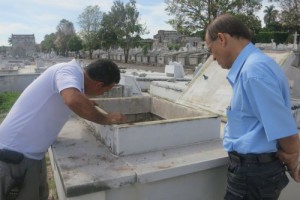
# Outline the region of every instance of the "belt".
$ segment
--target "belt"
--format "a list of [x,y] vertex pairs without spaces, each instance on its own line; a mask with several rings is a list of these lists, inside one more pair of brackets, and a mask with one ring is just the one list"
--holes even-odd
[[236,152],[229,152],[228,154],[231,162],[234,162],[240,164],[245,163],[258,164],[262,164],[269,163],[275,161],[280,159],[277,157],[275,152],[273,153],[252,154],[240,154]]
[[0,149],[0,161],[1,161],[9,163],[18,164],[24,159],[24,155],[23,154],[12,150],[4,149]]

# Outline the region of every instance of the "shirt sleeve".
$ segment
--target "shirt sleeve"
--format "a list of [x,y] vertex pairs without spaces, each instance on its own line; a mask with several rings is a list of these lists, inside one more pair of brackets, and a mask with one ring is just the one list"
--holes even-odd
[[245,84],[245,90],[251,105],[254,113],[258,119],[262,124],[264,128],[268,141],[270,141],[293,135],[297,133],[296,125],[293,117],[291,113],[291,109],[285,101],[283,97],[281,89],[278,82],[260,77],[252,77],[247,80]]
[[65,89],[70,88],[75,88],[82,92],[83,92],[82,81],[82,75],[80,71],[78,70],[76,66],[74,66],[68,65],[70,66],[65,66],[58,70],[55,75],[55,79],[57,88],[59,92],[60,92]]

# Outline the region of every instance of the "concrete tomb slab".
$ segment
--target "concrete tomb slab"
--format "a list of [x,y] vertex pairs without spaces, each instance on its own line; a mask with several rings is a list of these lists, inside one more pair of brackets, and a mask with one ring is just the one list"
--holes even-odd
[[99,104],[102,109],[108,112],[113,112],[117,111],[126,115],[128,119],[128,123],[119,125],[101,125],[90,122],[88,122],[95,130],[95,136],[103,142],[115,155],[122,156],[161,150],[183,146],[220,138],[220,120],[216,114],[213,114],[206,111],[197,110],[165,100],[159,98],[148,96],[143,96],[139,97],[100,99],[92,99]]

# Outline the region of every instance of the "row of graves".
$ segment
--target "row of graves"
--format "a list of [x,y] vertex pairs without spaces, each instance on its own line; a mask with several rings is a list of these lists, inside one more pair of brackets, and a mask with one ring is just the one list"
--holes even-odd
[[[164,66],[171,62],[178,62],[182,64],[185,68],[194,67],[201,63],[205,61],[209,55],[208,51],[204,49],[199,49],[191,51],[183,51],[185,50],[179,51],[157,50],[152,50],[146,54],[140,49],[134,49],[129,52],[128,58],[128,62],[131,63],[148,65],[159,66]],[[119,49],[114,51],[109,52],[101,51],[97,51],[97,55],[95,57],[111,59],[112,60],[120,62],[125,62],[125,56],[123,50]]]
[[[131,63],[150,65],[157,66],[164,66],[171,62],[178,62],[182,64],[186,68],[195,67],[200,63],[204,63],[210,54],[205,47],[201,48],[188,48],[184,47],[177,51],[176,50],[158,49],[154,49],[146,53],[143,52],[141,48],[131,49],[128,56],[128,62]],[[99,50],[95,51],[93,55],[94,58],[107,58],[116,61],[121,62],[125,62],[125,58],[124,51],[120,49],[110,51],[110,52]],[[277,44],[273,42],[269,43],[260,43],[254,44],[263,50],[275,50],[282,51],[291,50],[295,49],[295,44]]]

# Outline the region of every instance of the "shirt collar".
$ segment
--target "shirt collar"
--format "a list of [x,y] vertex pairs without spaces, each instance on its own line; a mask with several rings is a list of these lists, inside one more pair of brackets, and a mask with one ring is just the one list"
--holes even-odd
[[245,61],[250,53],[255,49],[256,49],[254,45],[251,42],[245,46],[242,50],[238,56],[235,60],[228,73],[227,78],[230,84],[233,86],[233,85],[236,81],[239,75],[239,73],[242,68]]

